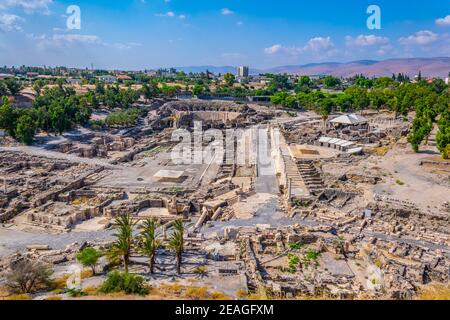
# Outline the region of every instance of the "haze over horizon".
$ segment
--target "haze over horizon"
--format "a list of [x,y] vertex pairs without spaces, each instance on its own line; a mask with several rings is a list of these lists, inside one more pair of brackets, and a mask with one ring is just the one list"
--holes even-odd
[[[0,0],[0,65],[66,66],[84,68],[92,65],[96,68],[132,70],[152,69],[161,67],[214,66],[248,65],[252,68],[263,70],[281,66],[328,62],[348,62],[362,60],[372,60],[381,61],[394,58],[413,58],[450,57],[450,14],[448,6],[444,1],[432,0],[426,2],[381,0],[374,2],[358,1],[343,3],[333,0],[318,2],[280,0],[275,2],[250,0],[241,1],[225,0],[210,1],[160,0],[95,1],[79,0]],[[66,26],[66,8],[72,4],[81,8],[81,30],[69,30]],[[369,4],[377,4],[381,9],[381,30],[369,30],[365,22],[369,16],[366,11]]]

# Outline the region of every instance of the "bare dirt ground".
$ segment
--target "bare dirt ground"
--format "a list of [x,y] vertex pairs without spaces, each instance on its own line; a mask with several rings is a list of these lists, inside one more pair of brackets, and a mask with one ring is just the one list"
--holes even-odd
[[414,153],[404,139],[390,148],[388,152],[383,156],[373,155],[357,163],[343,166],[332,164],[325,164],[323,167],[324,172],[330,173],[335,177],[350,173],[380,178],[382,180],[375,185],[369,184],[358,184],[356,188],[364,193],[358,206],[363,207],[368,203],[373,201],[375,195],[383,196],[411,203],[424,212],[433,213],[437,213],[442,210],[442,206],[446,201],[450,201],[450,174],[448,170],[434,168],[420,165],[421,161],[427,160],[436,161],[442,161],[435,147],[422,147],[420,153]]
[[412,152],[409,146],[403,147],[396,145],[378,162],[377,166],[389,172],[389,174],[383,181],[374,187],[373,192],[386,195],[393,198],[414,203],[420,209],[426,212],[434,213],[441,208],[443,203],[450,200],[450,173],[437,175],[427,168],[419,164],[423,160],[429,160],[438,157],[436,150],[433,148],[426,149],[417,154]]

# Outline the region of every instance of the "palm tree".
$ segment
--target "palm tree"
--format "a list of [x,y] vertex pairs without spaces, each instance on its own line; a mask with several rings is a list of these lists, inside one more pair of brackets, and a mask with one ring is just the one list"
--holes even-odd
[[133,228],[136,223],[134,223],[130,215],[123,215],[116,219],[116,224],[114,228],[119,232],[113,235],[116,239],[112,246],[110,254],[114,257],[119,257],[121,258],[125,268],[125,272],[128,273],[128,269],[133,240]]
[[182,255],[184,250],[184,224],[182,219],[175,220],[172,226],[173,227],[173,231],[169,239],[169,248],[174,251],[175,251],[176,255],[176,264],[177,274],[181,274]]
[[150,273],[153,274],[154,272],[154,268],[156,253],[158,249],[161,245],[161,241],[157,232],[157,228],[159,227],[159,222],[155,219],[146,219],[140,227],[141,232],[140,234],[141,242],[139,250],[143,254],[149,257],[149,263]]

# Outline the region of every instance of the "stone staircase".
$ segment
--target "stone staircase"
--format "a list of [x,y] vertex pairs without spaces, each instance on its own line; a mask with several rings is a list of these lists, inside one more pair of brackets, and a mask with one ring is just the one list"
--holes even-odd
[[305,186],[302,177],[300,174],[296,164],[290,156],[283,156],[286,172],[287,177],[287,181],[291,180],[292,185],[291,186],[293,195],[295,195],[295,190],[299,188],[304,190]]
[[301,177],[309,192],[314,195],[319,195],[324,189],[324,183],[319,172],[315,166],[312,160],[301,160],[297,162],[296,166]]
[[[235,158],[227,156],[226,152],[224,152],[223,159],[223,160],[219,168],[219,171],[217,177],[218,179],[227,178],[233,178],[236,173],[236,166],[235,162],[236,162]],[[224,150],[228,150],[227,148]]]

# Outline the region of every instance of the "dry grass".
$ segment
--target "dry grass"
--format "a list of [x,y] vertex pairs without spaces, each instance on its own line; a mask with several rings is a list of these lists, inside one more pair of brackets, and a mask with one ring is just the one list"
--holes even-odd
[[377,155],[380,156],[385,156],[389,150],[389,148],[387,147],[380,147],[372,149],[372,152]]
[[420,289],[418,297],[419,300],[450,300],[450,283],[446,284],[432,284],[427,286]]
[[152,296],[156,295],[167,298],[178,298],[192,300],[230,300],[230,297],[222,293],[215,291],[209,291],[207,287],[185,286],[178,284],[162,284],[157,288],[153,288],[150,294]]
[[60,296],[50,296],[46,298],[43,300],[51,301],[55,301],[62,300],[62,297]]
[[52,292],[57,293],[58,291],[56,290],[60,290],[60,291],[66,288],[67,284],[67,281],[70,276],[69,274],[68,274],[61,277],[54,279],[53,282],[54,291]]
[[97,288],[93,287],[86,288],[82,291],[88,295],[75,298],[78,300],[181,300],[231,300],[230,297],[220,292],[210,291],[206,287],[184,286],[176,283],[174,284],[162,284],[157,288],[150,288],[150,293],[145,296],[131,295],[121,292],[117,293],[105,294],[98,293]]
[[18,294],[14,295],[11,295],[3,299],[6,300],[32,300],[32,297],[30,295],[26,294]]
[[89,286],[91,287],[87,287],[83,289],[83,292],[88,295],[90,296],[95,295],[98,293],[98,288],[94,286]]

